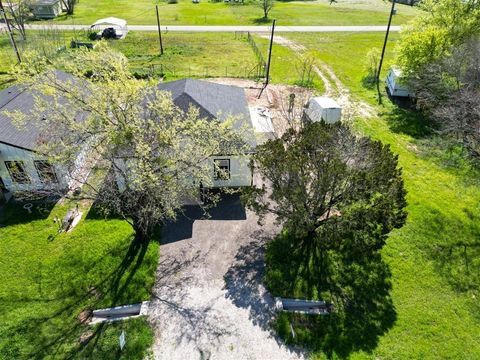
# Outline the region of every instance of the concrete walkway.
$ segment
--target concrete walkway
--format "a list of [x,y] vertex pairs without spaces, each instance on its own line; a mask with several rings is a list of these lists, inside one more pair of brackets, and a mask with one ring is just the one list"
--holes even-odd
[[[276,26],[276,32],[386,32],[386,26]],[[190,26],[171,26],[167,25],[161,27],[162,31],[183,32],[250,32],[254,33],[271,32],[271,26]],[[55,24],[41,25],[35,24],[26,26],[27,29],[36,30],[56,29],[59,30],[76,30],[89,29],[90,25],[71,25]],[[129,25],[128,29],[132,31],[157,31],[157,26],[151,25]],[[396,32],[400,31],[400,26],[392,26],[390,31]]]

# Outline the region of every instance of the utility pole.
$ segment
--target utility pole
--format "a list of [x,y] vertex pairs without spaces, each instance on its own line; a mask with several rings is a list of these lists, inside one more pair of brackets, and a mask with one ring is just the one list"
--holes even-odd
[[396,4],[395,0],[391,0],[392,4],[388,23],[385,37],[382,51],[378,69],[375,80],[377,86],[378,100],[380,104],[382,103],[380,89],[380,75],[382,67],[385,52],[389,34],[392,18],[395,12],[395,4]]
[[260,98],[265,88],[268,86],[269,82],[270,74],[271,60],[273,44],[276,21],[277,20],[273,20],[271,34],[269,48],[268,59],[266,69],[266,76],[264,85],[261,90],[258,96],[258,98]]
[[160,55],[163,55],[164,52],[163,49],[162,37],[160,23],[160,19],[159,14],[158,5],[156,5],[156,14],[158,30],[159,37],[160,51]]
[[273,43],[274,35],[276,20],[273,20],[270,42],[269,47],[269,52],[267,66],[267,71],[266,76],[265,87],[269,84],[270,70],[271,63],[271,59]]
[[0,11],[3,15],[4,20],[6,24],[9,37],[13,49],[14,49],[18,62],[21,63],[21,58],[16,44],[12,30],[9,22],[7,17],[5,9],[3,5],[2,0],[0,0]]

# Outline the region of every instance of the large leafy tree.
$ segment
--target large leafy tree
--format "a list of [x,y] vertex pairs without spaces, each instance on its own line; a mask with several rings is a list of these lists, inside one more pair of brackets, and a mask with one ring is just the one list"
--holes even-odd
[[[388,234],[394,229],[402,226],[406,220],[405,205],[405,192],[397,158],[388,147],[376,141],[356,136],[343,124],[327,124],[322,122],[309,124],[298,130],[289,129],[280,139],[271,140],[259,147],[255,159],[255,170],[264,178],[264,185],[250,189],[244,196],[247,205],[262,217],[268,213],[274,214],[283,227],[288,240],[280,240],[290,255],[279,260],[291,271],[300,272],[286,284],[285,278],[274,280],[283,283],[281,291],[286,295],[296,294],[298,282],[304,285],[300,295],[323,298],[334,302],[340,308],[363,302],[358,291],[373,279],[351,277],[352,273],[365,274],[378,267],[378,253],[385,243]],[[378,279],[384,279],[382,274],[377,271]],[[276,277],[274,268],[270,275]]]
[[403,29],[402,36],[398,49],[398,57],[399,63],[405,72],[405,76],[410,77],[418,76],[423,70],[424,66],[440,59],[450,54],[453,48],[460,45],[473,36],[480,34],[480,3],[476,0],[424,0],[419,5],[425,12],[417,18]]
[[[211,155],[223,153],[234,154],[242,152],[244,144],[241,130],[232,131],[232,121],[211,121],[200,117],[197,109],[192,107],[188,112],[184,112],[174,104],[169,93],[156,90],[154,83],[139,81],[130,76],[126,57],[109,49],[107,45],[100,43],[94,51],[82,50],[69,53],[59,62],[52,62],[30,55],[31,62],[24,62],[19,72],[23,81],[37,94],[33,114],[39,115],[16,113],[10,115],[20,121],[35,121],[43,137],[37,151],[48,156],[50,162],[59,165],[70,182],[70,187],[83,186],[81,197],[95,200],[100,209],[118,214],[131,224],[139,241],[148,240],[156,226],[170,219],[174,219],[186,201],[198,198],[200,183],[207,187],[212,183],[213,166],[208,160]],[[74,76],[65,78],[58,72],[57,68],[61,68]]]

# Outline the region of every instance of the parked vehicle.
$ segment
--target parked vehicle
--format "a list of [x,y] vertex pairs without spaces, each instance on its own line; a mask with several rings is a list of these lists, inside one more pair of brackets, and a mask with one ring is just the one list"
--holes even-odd
[[394,97],[399,97],[414,98],[414,94],[402,80],[402,73],[399,69],[392,67],[389,71],[386,80],[386,88],[389,96]]

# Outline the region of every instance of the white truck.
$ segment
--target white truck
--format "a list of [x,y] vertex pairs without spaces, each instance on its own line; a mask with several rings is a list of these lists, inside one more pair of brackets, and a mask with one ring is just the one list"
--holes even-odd
[[386,80],[386,87],[388,92],[391,97],[401,97],[414,98],[414,94],[402,81],[402,73],[400,69],[393,67],[389,71]]

